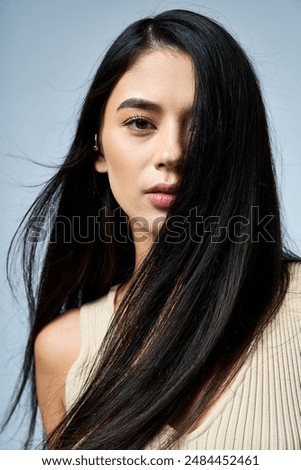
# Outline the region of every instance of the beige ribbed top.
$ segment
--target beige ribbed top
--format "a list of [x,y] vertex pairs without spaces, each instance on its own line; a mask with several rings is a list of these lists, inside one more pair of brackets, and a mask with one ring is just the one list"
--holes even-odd
[[[292,278],[283,304],[275,317],[265,330],[257,346],[249,356],[231,385],[216,402],[199,427],[176,442],[172,449],[189,450],[292,450],[301,448],[301,277],[301,263],[292,264]],[[114,310],[116,286],[111,289],[108,295],[82,306],[80,312],[81,334],[81,348],[79,356],[69,371],[66,384],[66,405],[68,409],[83,389],[85,382],[88,378],[91,367],[95,362],[99,347],[108,329]],[[145,449],[161,449],[166,439],[174,430],[169,425],[161,432]]]

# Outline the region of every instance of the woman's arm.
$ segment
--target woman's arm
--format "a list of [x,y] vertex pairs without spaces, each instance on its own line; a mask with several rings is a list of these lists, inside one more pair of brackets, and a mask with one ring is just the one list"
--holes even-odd
[[80,347],[80,334],[79,309],[75,308],[65,313],[46,326],[38,335],[35,342],[35,362],[36,384],[38,402],[45,432],[47,436],[59,423],[63,418],[65,414],[65,384],[67,375],[69,370],[79,353]]

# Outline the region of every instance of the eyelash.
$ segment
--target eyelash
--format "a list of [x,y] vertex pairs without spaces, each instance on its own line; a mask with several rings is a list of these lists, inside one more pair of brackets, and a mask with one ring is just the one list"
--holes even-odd
[[[143,135],[148,133],[149,131],[156,130],[156,127],[150,119],[142,115],[135,115],[133,116],[122,123],[122,126],[126,127],[130,127],[131,131],[136,134]],[[130,125],[140,120],[143,121],[149,125],[152,126],[144,129],[134,128]],[[197,133],[196,132],[193,126],[191,129],[189,125],[189,129],[187,129],[188,133],[193,134]]]
[[[131,125],[132,124],[140,120],[152,126],[152,128],[153,129],[155,129],[155,127],[153,123],[147,118],[144,116],[138,115],[136,115],[126,120],[122,125],[125,126],[130,127]],[[131,127],[131,129],[133,132],[140,133],[147,132],[152,129],[150,128],[151,127],[148,127],[144,129],[135,128]]]

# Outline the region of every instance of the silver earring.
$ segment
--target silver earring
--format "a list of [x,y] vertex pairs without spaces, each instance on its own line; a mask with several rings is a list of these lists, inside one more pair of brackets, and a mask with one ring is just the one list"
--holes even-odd
[[94,138],[94,144],[93,149],[94,151],[98,151],[99,149],[98,142],[98,138],[97,133],[95,133]]

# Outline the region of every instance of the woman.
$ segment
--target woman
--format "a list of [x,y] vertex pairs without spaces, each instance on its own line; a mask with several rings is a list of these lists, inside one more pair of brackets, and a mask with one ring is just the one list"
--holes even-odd
[[[266,116],[258,82],[248,59],[236,41],[217,23],[199,14],[183,10],[174,10],[135,22],[120,35],[109,49],[96,74],[84,103],[73,142],[65,161],[36,201],[24,222],[24,268],[32,326],[24,363],[24,374],[16,404],[31,374],[34,379],[32,433],[38,403],[44,424],[47,447],[55,449],[199,449],[296,449],[300,446],[298,334],[300,319],[300,264],[284,247]],[[38,257],[37,246],[43,232],[43,221],[51,231],[37,285],[33,281]]]

